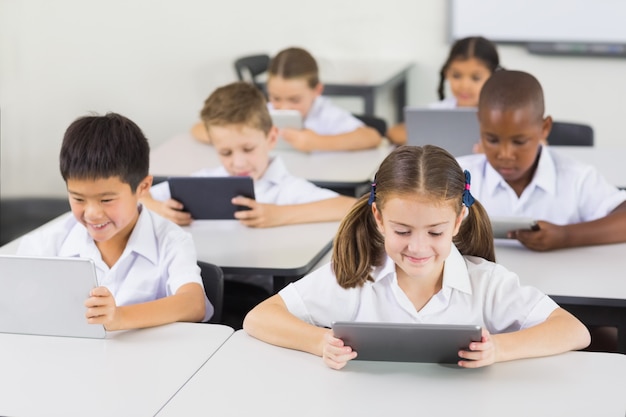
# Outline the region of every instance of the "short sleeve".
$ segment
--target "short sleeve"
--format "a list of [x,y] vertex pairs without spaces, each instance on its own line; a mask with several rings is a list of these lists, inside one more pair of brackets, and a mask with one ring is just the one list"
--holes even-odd
[[306,276],[282,289],[279,293],[291,314],[306,322],[317,326],[330,328],[333,321],[350,321],[355,317],[360,297],[358,288],[344,289],[337,284],[336,279],[332,271],[330,262]]

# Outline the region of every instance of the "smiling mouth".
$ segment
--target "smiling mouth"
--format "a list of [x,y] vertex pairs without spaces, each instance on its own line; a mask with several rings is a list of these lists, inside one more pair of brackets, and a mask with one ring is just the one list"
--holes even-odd
[[416,257],[404,254],[403,255],[406,259],[412,263],[417,264],[422,264],[427,262],[431,259],[430,255],[429,257]]
[[110,222],[104,222],[106,223],[94,224],[89,223],[89,227],[96,230],[100,230],[107,226]]

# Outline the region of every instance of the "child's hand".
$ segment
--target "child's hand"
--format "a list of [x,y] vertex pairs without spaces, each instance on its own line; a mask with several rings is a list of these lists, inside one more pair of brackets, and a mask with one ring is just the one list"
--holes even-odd
[[530,249],[538,251],[545,251],[562,248],[564,247],[567,239],[564,227],[555,225],[544,221],[538,221],[537,224],[539,228],[538,230],[521,230],[510,232],[509,237],[519,240],[522,244]]
[[493,364],[496,360],[496,354],[497,350],[493,339],[488,331],[483,327],[481,341],[479,342],[472,342],[469,346],[469,350],[463,350],[459,351],[459,357],[467,360],[461,360],[457,363],[460,367],[471,368],[477,368]]
[[280,206],[269,204],[263,204],[256,201],[245,197],[236,197],[231,200],[233,204],[240,206],[245,206],[250,208],[250,210],[242,210],[235,212],[235,218],[239,220],[243,225],[250,227],[272,227],[281,225]]
[[119,321],[119,317],[117,313],[117,308],[114,297],[106,287],[101,286],[91,290],[89,298],[85,301],[85,305],[87,308],[86,317],[89,324],[103,324],[107,330],[115,330],[120,328]]
[[307,129],[300,130],[296,129],[285,128],[281,129],[279,134],[296,149],[300,151],[307,152],[319,149],[318,143],[320,136],[316,133],[311,130]]
[[322,351],[322,357],[325,364],[331,368],[337,370],[343,368],[349,360],[356,358],[357,352],[353,351],[351,347],[345,346],[342,340],[334,337],[331,330],[324,335],[324,343]]
[[161,203],[159,208],[157,211],[161,216],[166,218],[181,226],[188,225],[192,222],[192,218],[190,213],[182,211],[183,207],[183,204],[176,200],[172,199],[169,199]]

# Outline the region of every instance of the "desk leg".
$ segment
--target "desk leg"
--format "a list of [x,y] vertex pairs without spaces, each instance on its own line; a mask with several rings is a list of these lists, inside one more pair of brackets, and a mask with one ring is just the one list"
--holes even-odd
[[407,86],[406,79],[395,86],[393,94],[394,94],[396,115],[395,113],[396,122],[399,123],[404,120],[404,108],[406,105],[407,100],[406,99],[407,96],[406,91]]

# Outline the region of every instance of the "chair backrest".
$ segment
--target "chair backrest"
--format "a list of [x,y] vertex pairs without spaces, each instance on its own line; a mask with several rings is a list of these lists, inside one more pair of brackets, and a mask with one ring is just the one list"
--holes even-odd
[[368,115],[355,115],[354,116],[363,122],[366,126],[371,127],[377,130],[381,136],[385,137],[387,130],[387,124],[385,120],[374,116]]
[[592,127],[588,125],[575,123],[553,121],[552,128],[547,140],[549,146],[594,146],[594,133]]
[[199,261],[198,264],[201,269],[201,274],[206,295],[214,308],[214,313],[208,323],[220,323],[222,316],[224,292],[224,275],[222,270],[219,266],[205,262]]
[[267,71],[270,60],[270,56],[266,54],[260,54],[258,55],[254,55],[242,57],[236,60],[235,61],[234,65],[237,76],[240,81],[245,81],[253,83],[263,91],[263,85],[257,80],[257,76]]

